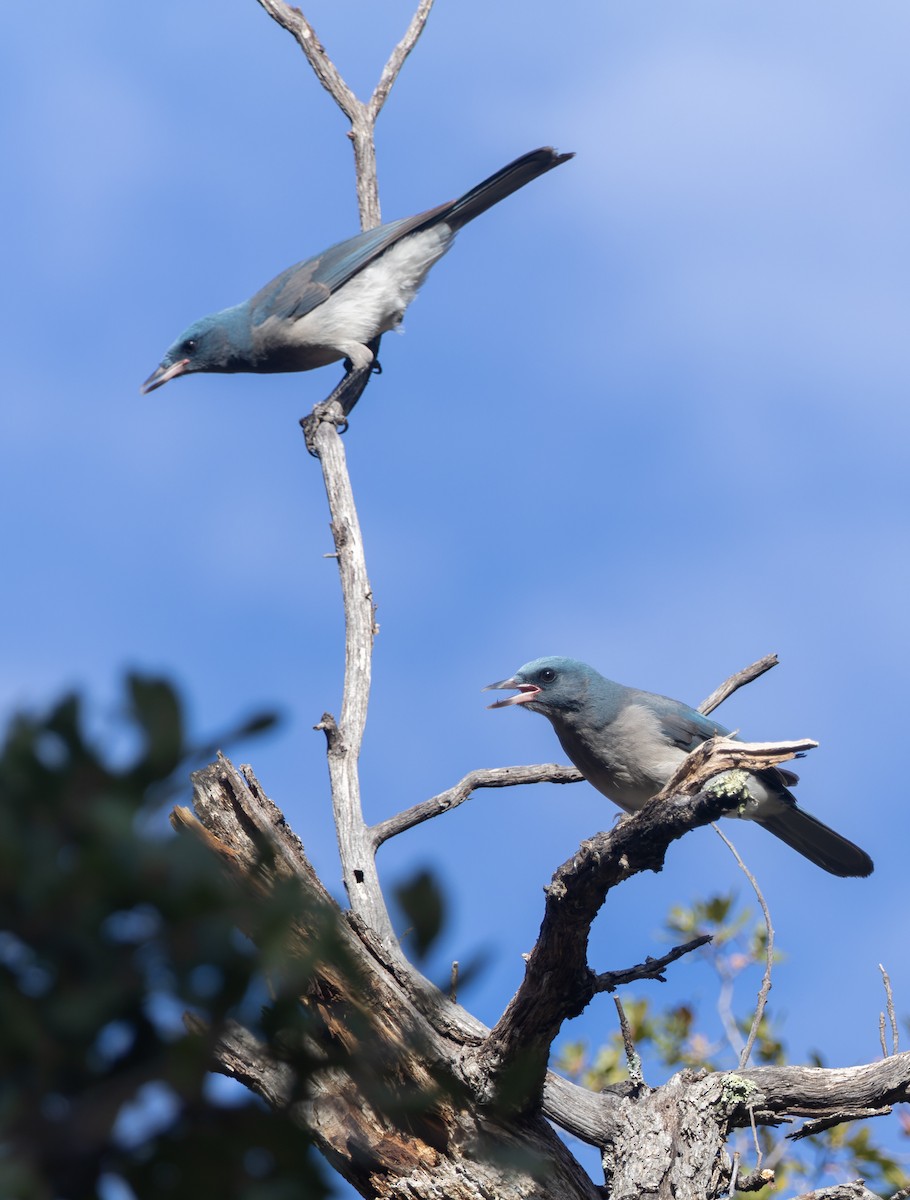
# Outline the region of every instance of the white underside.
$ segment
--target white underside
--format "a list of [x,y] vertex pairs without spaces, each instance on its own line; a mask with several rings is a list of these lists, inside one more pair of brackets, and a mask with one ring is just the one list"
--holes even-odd
[[[285,344],[323,348],[318,358],[322,364],[348,357],[356,368],[369,366],[374,357],[365,343],[400,324],[407,307],[416,295],[430,269],[448,249],[455,235],[448,225],[440,224],[402,239],[344,285],[326,301],[289,327],[287,322],[282,322],[281,336]],[[268,340],[270,319],[261,327],[261,336]]]

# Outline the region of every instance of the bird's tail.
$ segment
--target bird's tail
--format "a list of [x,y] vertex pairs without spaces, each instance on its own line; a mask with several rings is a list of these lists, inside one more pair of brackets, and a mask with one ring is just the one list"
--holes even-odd
[[794,804],[771,814],[763,814],[753,819],[793,849],[821,868],[838,877],[866,877],[873,871],[873,862],[866,852]]
[[504,167],[469,191],[453,203],[442,219],[455,231],[515,191],[526,185],[534,179],[573,157],[574,153],[558,154],[552,147],[543,147],[525,154]]

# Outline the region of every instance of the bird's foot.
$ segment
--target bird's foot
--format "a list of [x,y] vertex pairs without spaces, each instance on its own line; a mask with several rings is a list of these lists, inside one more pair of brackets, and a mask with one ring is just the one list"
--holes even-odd
[[343,410],[335,399],[335,391],[328,399],[316,405],[310,414],[300,419],[299,423],[302,429],[309,454],[314,457],[319,457],[315,442],[316,434],[321,424],[326,423],[333,424],[342,436],[348,429],[349,422]]
[[309,453],[317,458],[314,437],[321,421],[331,422],[342,434],[348,429],[348,417],[363,393],[373,373],[382,374],[382,369],[377,356],[381,338],[377,336],[366,345],[373,357],[364,365],[356,368],[349,358],[344,360],[345,374],[339,383],[325,401],[315,406],[312,413],[300,420]]

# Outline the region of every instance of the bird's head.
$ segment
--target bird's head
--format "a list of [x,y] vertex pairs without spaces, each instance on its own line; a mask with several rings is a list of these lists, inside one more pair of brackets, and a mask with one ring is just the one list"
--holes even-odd
[[243,304],[202,318],[187,328],[167,351],[157,368],[142,385],[141,392],[147,394],[180,375],[197,372],[233,373],[249,368],[249,320]]
[[495,702],[487,707],[498,708],[519,704],[550,717],[577,711],[586,703],[594,684],[601,679],[597,672],[585,664],[573,659],[557,656],[550,656],[534,660],[524,665],[510,678],[488,685],[482,690],[517,689],[516,694]]

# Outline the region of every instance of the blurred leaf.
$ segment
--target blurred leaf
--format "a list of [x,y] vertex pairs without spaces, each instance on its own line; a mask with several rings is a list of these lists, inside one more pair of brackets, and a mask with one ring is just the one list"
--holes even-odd
[[141,766],[147,771],[153,771],[158,778],[167,778],[185,756],[183,721],[180,701],[172,685],[164,679],[128,674],[127,683],[131,705],[131,714],[145,736],[146,750]]
[[421,869],[410,880],[396,885],[393,890],[393,896],[403,915],[407,927],[406,934],[413,947],[416,959],[420,961],[425,958],[443,928],[446,918],[445,901],[438,883],[433,875],[426,869]]

